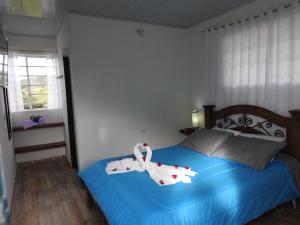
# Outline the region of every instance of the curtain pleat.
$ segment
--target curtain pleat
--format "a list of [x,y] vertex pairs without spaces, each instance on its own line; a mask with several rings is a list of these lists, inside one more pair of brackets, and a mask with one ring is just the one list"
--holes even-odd
[[15,69],[15,63],[17,60],[17,53],[15,52],[10,51],[8,55],[8,91],[9,97],[10,109],[12,112],[23,111],[24,109],[24,105],[23,101],[21,83],[16,70]]

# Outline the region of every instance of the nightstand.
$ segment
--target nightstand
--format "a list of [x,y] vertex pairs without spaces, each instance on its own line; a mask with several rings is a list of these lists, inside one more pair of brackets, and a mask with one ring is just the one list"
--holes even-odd
[[180,129],[179,132],[187,136],[189,136],[197,130],[199,128],[183,128],[185,129]]

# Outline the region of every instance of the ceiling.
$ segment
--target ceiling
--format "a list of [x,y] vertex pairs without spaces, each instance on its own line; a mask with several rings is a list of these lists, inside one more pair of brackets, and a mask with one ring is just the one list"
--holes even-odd
[[0,0],[0,20],[6,26],[9,33],[29,35],[50,36],[55,36],[59,27],[61,21],[66,12],[71,12],[90,15],[129,20],[185,28],[193,26],[211,18],[248,3],[255,0],[83,0]]

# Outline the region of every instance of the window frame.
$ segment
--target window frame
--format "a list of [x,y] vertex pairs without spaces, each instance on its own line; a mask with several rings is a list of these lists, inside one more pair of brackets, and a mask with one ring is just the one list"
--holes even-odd
[[7,80],[5,80],[9,78],[7,78],[8,72],[8,55],[6,54],[0,53],[0,54],[2,57],[2,61],[0,61],[0,66],[1,70],[0,74],[4,77],[0,77],[2,79],[4,80],[0,81],[0,86],[7,87]]
[[[33,107],[33,103],[32,96],[48,96],[48,92],[47,94],[33,94],[32,91],[32,87],[42,87],[46,86],[47,88],[48,84],[43,85],[35,84],[31,84],[31,76],[44,77],[47,81],[47,75],[30,75],[29,69],[37,67],[42,68],[51,68],[51,66],[40,66],[42,65],[33,66],[29,65],[28,60],[30,58],[43,58],[47,60],[46,56],[42,54],[29,54],[26,53],[22,54],[18,54],[17,57],[24,57],[25,59],[25,65],[17,65],[17,64],[13,67],[25,68],[26,74],[19,75],[19,77],[21,77],[26,78],[27,84],[25,85],[20,84],[21,90],[21,94],[24,87],[28,90],[28,94],[29,102],[24,102],[24,97],[22,93],[23,103],[23,111],[27,111],[44,110],[49,110],[48,106],[43,108],[35,108]],[[26,105],[29,105],[29,108],[26,108]]]

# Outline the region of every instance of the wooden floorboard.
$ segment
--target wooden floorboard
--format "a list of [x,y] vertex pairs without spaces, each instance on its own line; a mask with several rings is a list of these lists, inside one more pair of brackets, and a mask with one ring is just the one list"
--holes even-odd
[[[102,215],[96,207],[89,209],[86,204],[86,197],[85,193],[80,187],[80,181],[75,171],[70,166],[66,159],[63,157],[54,159],[18,164],[17,169],[17,174],[14,192],[14,199],[11,217],[11,225],[106,225],[105,220]],[[298,209],[292,209],[288,207],[276,211],[263,217],[257,221],[250,224],[253,225],[300,225],[300,202],[298,202]]]

